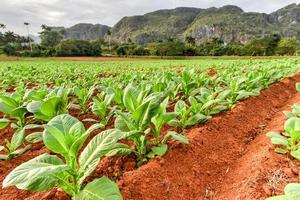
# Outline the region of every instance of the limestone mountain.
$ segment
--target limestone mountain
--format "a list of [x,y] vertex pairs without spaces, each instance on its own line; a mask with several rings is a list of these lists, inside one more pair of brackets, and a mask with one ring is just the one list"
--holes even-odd
[[52,30],[61,31],[63,34],[64,39],[74,39],[91,40],[104,39],[104,37],[111,28],[111,27],[104,25],[98,24],[80,23],[68,28],[60,27],[52,27],[51,26]]
[[144,43],[176,37],[181,33],[185,31],[194,20],[201,10],[197,8],[188,8],[183,7],[170,10],[161,10],[149,13],[141,16],[125,17],[118,22],[112,29],[112,37],[115,41],[120,42],[125,42],[130,39],[135,42],[140,43]]
[[245,12],[239,7],[230,5],[219,8],[212,7],[207,9],[189,8],[185,7],[167,10],[160,10],[139,16],[125,17],[118,22],[112,29],[112,39],[118,42],[126,42],[129,40],[139,43],[143,43],[172,38],[177,38],[183,40],[187,36],[193,36],[198,44],[210,38],[217,37],[223,39],[226,43],[233,42],[237,42],[246,43],[250,38],[263,36],[274,33],[277,33],[283,36],[296,37],[300,37],[300,5],[292,4],[270,14],[253,12]]
[[51,27],[57,30],[62,30],[64,39],[86,39],[90,40],[101,39],[107,39],[107,32],[111,29],[111,33],[110,39],[115,42],[124,43],[131,41],[141,44],[172,38],[183,40],[188,36],[194,37],[197,44],[201,43],[215,37],[220,38],[227,43],[233,42],[238,43],[244,43],[255,37],[261,37],[275,33],[285,37],[296,37],[300,38],[300,4],[291,4],[269,14],[254,12],[246,12],[237,6],[229,5],[218,8],[213,7],[206,9],[183,7],[172,9],[159,10],[142,15],[124,17],[112,27],[104,25],[83,23],[77,24],[69,28],[59,27]]

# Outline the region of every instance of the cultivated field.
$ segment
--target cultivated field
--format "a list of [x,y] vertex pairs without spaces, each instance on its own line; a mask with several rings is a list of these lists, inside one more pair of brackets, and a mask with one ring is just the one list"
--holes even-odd
[[[293,137],[293,133],[299,134],[299,106],[289,107],[300,100],[295,87],[300,80],[300,58],[243,59],[220,59],[164,60],[152,59],[96,60],[92,61],[78,58],[67,59],[29,59],[19,60],[2,58],[0,62],[0,158],[0,183],[4,188],[0,190],[0,199],[12,200],[19,199],[33,200],[38,199],[96,199],[115,200],[124,198],[129,200],[218,199],[223,200],[242,199],[262,199],[283,193],[283,189],[288,183],[299,181],[297,167],[299,136]],[[275,151],[288,156],[276,154],[270,140],[265,134],[270,131],[278,131],[267,134],[278,147]],[[284,109],[292,111],[283,114]],[[284,126],[286,119],[285,114],[289,118]]]

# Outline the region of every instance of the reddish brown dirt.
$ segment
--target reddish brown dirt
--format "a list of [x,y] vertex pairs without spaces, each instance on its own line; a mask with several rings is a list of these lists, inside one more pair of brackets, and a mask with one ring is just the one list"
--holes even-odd
[[[125,173],[119,182],[124,198],[130,200],[146,200],[151,199],[170,200],[186,199],[184,200],[205,199],[237,199],[238,191],[230,196],[223,192],[230,188],[235,188],[236,183],[242,184],[245,174],[250,175],[251,165],[243,169],[243,171],[233,171],[237,182],[233,182],[226,176],[236,164],[238,166],[243,164],[240,160],[247,153],[247,149],[255,155],[259,155],[265,152],[255,147],[250,148],[255,138],[265,138],[261,145],[266,147],[269,142],[264,136],[265,132],[264,127],[268,125],[273,117],[284,108],[288,99],[294,98],[295,92],[295,83],[300,80],[300,74],[293,78],[285,80],[273,85],[268,89],[262,92],[260,96],[251,98],[240,103],[231,111],[223,113],[197,128],[186,130],[186,134],[190,140],[190,144],[186,146],[182,145],[173,145],[171,150],[167,155],[162,158],[157,158],[135,171]],[[266,196],[262,190],[254,190],[258,196]],[[249,196],[241,199],[256,199]],[[229,184],[227,188],[221,189],[225,184]],[[217,195],[222,192],[225,196]],[[254,168],[254,171],[259,170],[259,168]]]
[[[243,155],[228,171],[223,181],[221,188],[218,188],[214,199],[226,200],[239,199],[252,199],[263,200],[269,196],[282,194],[284,186],[289,182],[299,182],[298,176],[296,173],[297,169],[291,159],[286,156],[277,154],[274,152],[274,148],[265,134],[260,134],[245,150]],[[265,127],[263,127],[263,133],[266,133],[270,131],[274,131],[281,132],[287,117],[281,112],[279,112],[272,117],[270,123]],[[283,110],[291,110],[291,106],[296,102],[300,103],[300,94],[297,94],[295,97],[289,100]]]
[[[295,83],[300,81],[300,74],[273,85],[259,96],[250,98],[240,103],[231,111],[221,113],[205,124],[184,131],[190,141],[190,145],[182,145],[175,142],[171,143],[169,153],[162,158],[156,158],[140,168],[135,170],[136,167],[133,156],[105,159],[101,162],[96,171],[90,178],[96,178],[102,175],[106,175],[117,181],[125,200],[152,200],[157,199],[161,200],[196,199],[260,199],[275,192],[270,188],[266,187],[267,176],[275,169],[282,167],[283,172],[287,175],[290,181],[295,179],[283,157],[272,153],[268,140],[265,136],[266,130],[280,130],[284,119],[279,113],[284,109],[289,109],[285,105],[290,105],[296,100]],[[61,190],[56,189],[43,193],[32,193],[11,188],[0,190],[0,199],[12,200],[23,199],[31,200],[40,199],[49,199],[65,200],[69,199]],[[18,165],[46,151],[46,148],[36,145],[31,150],[11,161],[0,161],[0,185],[8,173]],[[282,191],[282,186],[280,185],[276,192]],[[79,115],[75,111],[72,115]],[[269,162],[274,164],[268,166]]]

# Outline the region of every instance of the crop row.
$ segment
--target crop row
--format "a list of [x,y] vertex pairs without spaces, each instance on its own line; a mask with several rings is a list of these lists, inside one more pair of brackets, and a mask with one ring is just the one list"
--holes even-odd
[[[143,73],[142,67],[138,73],[132,71],[104,78],[95,83],[95,72],[86,71],[80,67],[83,79],[78,80],[72,76],[72,71],[77,68],[70,68],[68,73],[62,74],[60,78],[65,79],[65,85],[45,87],[44,85],[28,89],[26,84],[19,84],[15,92],[8,93],[3,88],[3,93],[0,97],[0,112],[3,117],[0,121],[0,129],[9,128],[14,131],[13,135],[10,140],[6,140],[0,148],[1,154],[0,159],[13,159],[31,148],[32,143],[41,142],[56,155],[43,154],[15,168],[6,178],[3,182],[3,188],[14,185],[20,189],[34,191],[44,191],[58,186],[75,199],[123,199],[115,183],[104,177],[85,184],[84,180],[92,173],[101,159],[106,156],[134,154],[139,167],[155,156],[163,156],[168,150],[168,140],[175,140],[188,145],[188,140],[183,133],[184,128],[206,121],[214,115],[224,110],[232,108],[237,102],[250,96],[259,95],[261,90],[273,83],[285,77],[291,76],[300,70],[299,66],[296,61],[286,62],[282,64],[261,66],[257,65],[247,67],[239,65],[215,71],[211,73],[201,72],[195,68],[187,68],[178,72],[170,70],[166,70],[160,73],[154,70]],[[70,115],[72,110],[78,110],[84,117],[86,113],[92,113],[97,118],[86,118],[81,121]],[[44,80],[49,74],[39,76],[35,71],[37,67],[29,70],[26,76]],[[89,135],[94,131],[100,129],[107,129],[96,135],[91,141],[86,141]],[[176,128],[172,131],[161,131],[167,125]],[[83,122],[94,123],[86,131]],[[111,120],[114,124],[114,128],[110,129],[105,128]],[[22,76],[14,73],[8,78]],[[6,85],[10,87],[17,81],[15,80]],[[7,71],[8,74],[18,69],[14,67],[13,71]],[[30,134],[25,134],[31,129]],[[4,80],[9,82],[9,78]]]

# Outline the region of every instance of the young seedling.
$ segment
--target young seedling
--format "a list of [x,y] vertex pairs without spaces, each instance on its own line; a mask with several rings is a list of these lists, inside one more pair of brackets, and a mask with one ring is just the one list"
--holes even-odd
[[55,89],[51,91],[49,95],[47,95],[45,99],[41,100],[35,100],[31,102],[27,105],[27,109],[29,112],[34,114],[35,119],[36,119],[47,122],[49,121],[56,116],[63,114],[68,112],[67,107],[68,109],[68,96],[70,92],[70,91],[62,87]]
[[290,155],[298,160],[300,160],[300,119],[296,117],[291,117],[293,118],[290,118],[285,122],[284,127],[285,132],[282,134],[275,132],[271,132],[267,133],[267,135],[271,140],[272,144],[279,146],[275,148],[275,152],[282,154],[286,154],[289,153]]
[[191,126],[199,123],[204,122],[210,118],[206,116],[198,112],[198,113],[193,114],[191,110],[195,107],[188,107],[188,106],[184,101],[180,100],[176,103],[174,110],[176,114],[177,112],[177,118],[172,120],[168,122],[168,124],[175,127],[179,127],[182,130],[189,126]]
[[86,185],[83,182],[94,170],[102,157],[107,155],[111,156],[120,153],[125,155],[128,151],[124,149],[122,144],[116,142],[122,138],[122,133],[117,130],[107,130],[96,136],[88,143],[81,153],[79,153],[85,141],[92,131],[98,128],[98,125],[93,126],[86,131],[82,123],[75,118],[69,115],[59,115],[54,118],[45,125],[45,129],[43,133],[43,141],[47,148],[61,157],[45,153],[27,162],[22,164],[9,173],[3,182],[3,189],[13,185],[20,189],[32,191],[45,191],[57,187],[61,188],[75,200],[100,199],[112,199],[121,200],[122,198],[118,188],[115,184],[106,177],[102,177],[91,182]]
[[71,107],[82,111],[84,114],[88,112],[89,108],[89,101],[94,93],[95,89],[95,87],[94,86],[89,89],[89,90],[85,88],[79,89],[81,88],[75,87],[73,89],[73,93],[74,93],[76,97],[71,105]]

